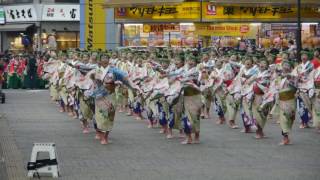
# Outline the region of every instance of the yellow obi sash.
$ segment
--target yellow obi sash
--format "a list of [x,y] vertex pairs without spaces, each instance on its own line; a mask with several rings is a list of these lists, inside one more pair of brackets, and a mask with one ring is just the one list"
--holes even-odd
[[201,94],[201,91],[197,89],[196,88],[191,86],[188,86],[184,88],[184,96],[193,96]]
[[316,80],[314,83],[316,89],[320,89],[320,80]]
[[285,88],[287,89],[280,90],[279,95],[279,100],[284,101],[291,100],[295,98],[295,96],[296,90],[292,88]]

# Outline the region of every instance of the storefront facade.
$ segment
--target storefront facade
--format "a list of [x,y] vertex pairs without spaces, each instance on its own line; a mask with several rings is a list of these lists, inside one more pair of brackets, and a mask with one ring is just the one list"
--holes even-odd
[[[180,4],[171,6],[167,5],[148,6],[138,7],[115,8],[115,22],[122,25],[120,31],[122,33],[121,44],[124,46],[168,46],[191,47],[205,47],[217,45],[225,47],[228,46],[238,46],[244,40],[257,45],[265,47],[283,45],[287,44],[289,40],[295,39],[297,28],[296,22],[297,18],[297,10],[295,4],[279,4],[275,3],[269,4],[262,3],[252,4],[245,4],[205,2],[198,2],[184,2]],[[313,4],[303,4],[301,11],[303,24],[302,31],[303,47],[320,47],[320,28],[319,24],[320,20],[320,2]]]
[[[7,6],[0,7],[0,39],[1,43],[0,47],[0,51],[10,50],[13,51],[42,51],[49,48],[50,49],[61,50],[71,48],[78,48],[80,43],[79,32],[80,10],[79,5],[63,4],[25,4],[27,5]],[[1,21],[1,9],[3,9],[4,18]]]
[[36,6],[30,5],[12,6],[4,6],[0,8],[0,11],[2,8],[3,13],[0,12],[3,16],[2,22],[0,26],[1,42],[0,51],[8,50],[17,51],[25,49],[32,49],[32,38],[36,31],[36,27],[39,21]]
[[80,5],[56,4],[53,5],[43,5],[42,11],[41,24],[41,33],[40,39],[42,48],[50,49],[65,50],[71,48],[80,48],[80,34],[79,30],[80,24]]

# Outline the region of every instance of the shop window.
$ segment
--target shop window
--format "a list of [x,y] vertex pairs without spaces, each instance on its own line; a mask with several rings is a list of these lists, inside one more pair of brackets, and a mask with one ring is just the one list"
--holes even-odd
[[123,46],[161,46],[182,47],[196,47],[198,43],[198,39],[196,34],[194,33],[195,31],[194,25],[192,23],[188,24],[183,24],[125,24],[123,33]]
[[23,44],[23,33],[15,32],[7,32],[6,34],[8,43],[9,45],[8,44],[8,49],[12,50],[10,51],[14,51],[16,52],[25,50],[25,46]]
[[72,48],[79,48],[80,46],[80,37],[79,32],[75,31],[71,32],[58,32],[60,31],[53,33],[46,34],[48,33],[42,33],[41,36],[42,47],[45,49],[64,50],[66,50]]
[[[295,23],[220,23],[211,24],[205,23],[200,24],[188,23],[153,23],[147,23],[143,24],[124,24],[123,37],[123,46],[160,46],[183,47],[208,47],[212,46],[225,47],[234,47],[240,50],[244,50],[249,47],[256,46],[266,48],[275,47],[288,48],[288,44],[290,40],[295,40],[296,36],[297,26]],[[320,47],[320,28],[319,23],[302,23],[302,47],[312,49]]]
[[79,48],[80,44],[80,39],[79,32],[58,32],[56,33],[57,49],[60,50],[66,50],[70,48]]

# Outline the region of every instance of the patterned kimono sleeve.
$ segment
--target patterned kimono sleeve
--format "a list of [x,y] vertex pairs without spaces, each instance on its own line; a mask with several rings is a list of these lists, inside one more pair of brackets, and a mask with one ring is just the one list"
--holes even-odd
[[102,97],[108,95],[107,91],[106,90],[102,85],[103,84],[96,84],[96,87],[95,88],[90,90],[87,90],[83,93],[85,93],[84,95],[88,97],[91,97],[97,99]]
[[180,74],[176,71],[172,71],[174,72],[170,72],[168,75],[168,77],[173,77],[178,75]]
[[298,86],[298,77],[294,75],[291,75],[288,80],[289,82],[289,86],[292,88],[297,88]]
[[117,68],[111,67],[109,70],[109,72],[113,74],[114,80],[115,81],[121,81],[123,84],[132,89],[133,88],[131,84],[128,80],[128,78],[127,80],[128,75],[127,73]]
[[88,90],[84,91],[84,95],[87,97],[91,97],[95,98],[97,94],[97,89],[92,89],[94,90]]
[[79,64],[75,66],[80,70],[87,71],[89,71],[95,69],[96,67],[89,65],[81,64]]
[[128,76],[127,73],[126,73],[123,71],[117,68],[113,68],[115,67],[111,68],[110,67],[110,71],[114,76],[114,81],[122,81],[122,83],[127,76]]

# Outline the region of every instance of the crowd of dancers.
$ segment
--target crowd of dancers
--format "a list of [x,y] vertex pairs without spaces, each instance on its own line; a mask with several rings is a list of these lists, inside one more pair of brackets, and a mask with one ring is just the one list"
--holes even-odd
[[215,110],[217,124],[228,124],[231,129],[237,129],[239,123],[243,123],[243,133],[255,132],[257,140],[265,137],[264,128],[268,119],[276,119],[280,125],[283,139],[280,144],[285,145],[290,144],[289,134],[296,119],[300,120],[300,128],[308,128],[312,125],[318,132],[320,128],[320,66],[319,50],[315,49],[301,52],[301,63],[295,59],[295,50],[281,51],[270,49],[239,51],[233,49],[211,48],[202,50],[177,48],[154,48],[138,49],[124,48],[116,51],[96,52],[81,50],[74,50],[58,52],[50,52],[50,60],[43,65],[43,78],[49,81],[51,99],[59,104],[60,110],[81,121],[83,134],[89,133],[89,125],[92,123],[96,133],[95,138],[102,144],[109,144],[109,134],[112,130],[115,119],[116,111],[125,113],[129,116],[134,116],[136,120],[148,120],[148,128],[161,127],[160,133],[169,139],[178,136],[183,139],[182,144],[198,144],[200,140],[200,120],[210,118],[211,104]]
[[45,88],[46,82],[41,79],[43,71],[43,65],[46,60],[44,55],[42,55],[35,53],[7,53],[5,54],[0,54],[0,88],[7,89],[37,89],[41,88],[41,89]]

